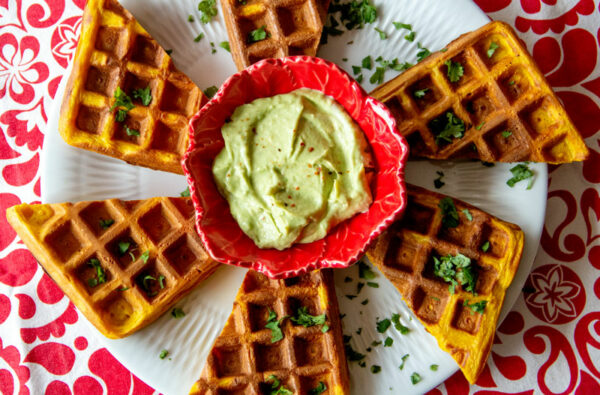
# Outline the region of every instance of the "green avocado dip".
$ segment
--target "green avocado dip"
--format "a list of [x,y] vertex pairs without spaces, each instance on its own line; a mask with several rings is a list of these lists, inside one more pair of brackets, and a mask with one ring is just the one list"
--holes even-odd
[[289,93],[258,99],[237,108],[222,129],[225,146],[214,161],[212,171],[219,190],[229,203],[231,213],[245,234],[251,238],[259,248],[274,248],[282,250],[296,243],[307,243],[324,238],[332,227],[356,214],[367,210],[372,200],[365,172],[365,163],[369,163],[369,148],[361,129],[334,99],[318,91],[303,88]]

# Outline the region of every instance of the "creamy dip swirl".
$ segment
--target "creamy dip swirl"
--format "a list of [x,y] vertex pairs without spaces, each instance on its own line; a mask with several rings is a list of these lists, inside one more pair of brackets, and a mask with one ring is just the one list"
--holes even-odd
[[285,249],[295,243],[307,243],[324,238],[332,227],[356,214],[367,210],[372,200],[365,172],[369,149],[363,132],[338,102],[318,91],[302,88],[287,94],[258,99],[237,108],[222,129],[225,146],[215,159],[212,170],[219,191],[228,201],[231,213],[243,231],[261,248]]

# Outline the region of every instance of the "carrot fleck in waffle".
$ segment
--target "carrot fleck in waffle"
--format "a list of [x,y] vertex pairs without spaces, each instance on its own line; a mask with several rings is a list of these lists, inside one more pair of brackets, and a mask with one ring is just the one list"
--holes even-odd
[[220,336],[216,339],[200,378],[191,389],[190,394],[238,394],[283,393],[305,394],[318,393],[317,388],[328,394],[349,394],[348,372],[343,345],[339,312],[331,270],[324,269],[285,280],[273,280],[251,269],[247,274],[237,295],[232,312]]
[[523,233],[517,226],[500,220],[468,204],[418,187],[408,185],[408,203],[403,219],[392,225],[367,252],[369,258],[397,288],[405,301],[426,328],[437,340],[441,348],[450,353],[459,365],[468,381],[474,383],[483,369],[491,348],[499,314],[503,303],[505,293],[517,270],[523,249]]
[[250,0],[242,2],[238,0],[220,0],[228,32],[231,52],[237,68],[241,70],[260,60],[268,58],[277,58],[295,55],[304,55],[315,56],[318,48],[329,1],[325,0]]
[[76,203],[20,205],[7,209],[8,221],[46,271],[87,318],[107,337],[116,338],[127,336],[152,322],[193,287],[213,273],[217,265],[205,252],[194,226],[194,210],[190,198],[171,198],[162,197],[136,201],[108,200]]
[[489,162],[536,161],[556,164],[584,160],[589,153],[580,135],[536,64],[510,26],[501,22],[491,22],[478,30],[464,35],[448,45],[447,50],[432,55],[396,78],[375,89],[370,95],[388,105],[398,122],[398,129],[408,139],[412,156],[436,159],[475,158]]
[[132,164],[175,173],[183,173],[180,162],[188,142],[187,120],[199,110],[206,99],[199,88],[185,75],[175,68],[170,57],[144,29],[128,11],[115,0],[88,0],[84,11],[81,36],[73,62],[73,68],[65,93],[60,113],[59,130],[63,138],[68,144],[121,159]]

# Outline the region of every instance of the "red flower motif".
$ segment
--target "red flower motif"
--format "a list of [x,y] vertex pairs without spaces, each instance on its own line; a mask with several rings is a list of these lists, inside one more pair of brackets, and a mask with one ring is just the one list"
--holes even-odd
[[13,34],[8,33],[0,35],[0,99],[4,97],[8,92],[12,100],[24,105],[34,100],[35,94],[34,90],[31,85],[40,83],[46,80],[50,74],[48,68],[43,62],[34,62],[39,52],[40,48],[39,43],[35,37],[31,36],[22,37],[19,43]]
[[[533,312],[543,320],[550,323],[562,323],[570,321],[579,315],[585,304],[585,292],[583,286],[580,281],[571,270],[559,265],[547,265],[536,269],[530,276],[531,283],[536,291],[526,297],[526,301],[529,306],[534,308]],[[580,297],[583,296],[583,304]]]
[[[2,340],[0,337],[0,359],[4,360],[13,373],[8,375],[4,374],[0,377],[0,383],[8,389],[10,390],[5,393],[24,395],[29,395],[29,390],[25,385],[30,377],[30,372],[28,367],[20,365],[20,354],[17,348],[13,346],[9,346],[3,349]],[[13,375],[17,377],[19,381],[18,386],[18,392],[12,390],[15,386],[13,379]],[[4,370],[0,370],[0,372],[7,372]]]
[[34,151],[42,147],[43,139],[43,135],[39,127],[40,125],[45,126],[47,119],[42,97],[33,107],[23,110],[10,110],[0,115],[0,122],[8,126],[6,133],[9,137],[15,137],[15,144],[20,147],[26,145],[30,151]]
[[52,54],[55,59],[62,67],[66,68],[70,59],[71,59],[75,52],[78,42],[82,16],[75,16],[67,19],[61,22],[59,26],[54,30],[51,41]]

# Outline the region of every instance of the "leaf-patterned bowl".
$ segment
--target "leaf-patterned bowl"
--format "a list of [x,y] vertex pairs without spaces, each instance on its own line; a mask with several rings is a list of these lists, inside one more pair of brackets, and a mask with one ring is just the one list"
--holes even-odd
[[[182,163],[196,212],[196,227],[208,253],[216,260],[220,262],[254,269],[272,278],[288,278],[314,269],[347,267],[358,259],[371,241],[375,238],[402,213],[406,205],[406,196],[404,180],[404,169],[408,153],[408,145],[396,128],[395,120],[386,107],[371,97],[346,73],[334,64],[319,58],[303,56],[294,56],[285,58],[263,60],[232,76],[223,84],[215,96],[191,119],[189,127],[190,143]],[[373,202],[367,211],[356,215],[332,228],[324,239],[305,244],[297,243],[282,251],[274,249],[261,249],[243,232],[230,212],[228,203],[218,192],[212,173],[213,160],[225,145],[220,129],[237,107],[255,99],[287,93],[303,87],[318,90],[334,98],[360,126],[370,144],[376,164],[376,169],[371,184]]]

